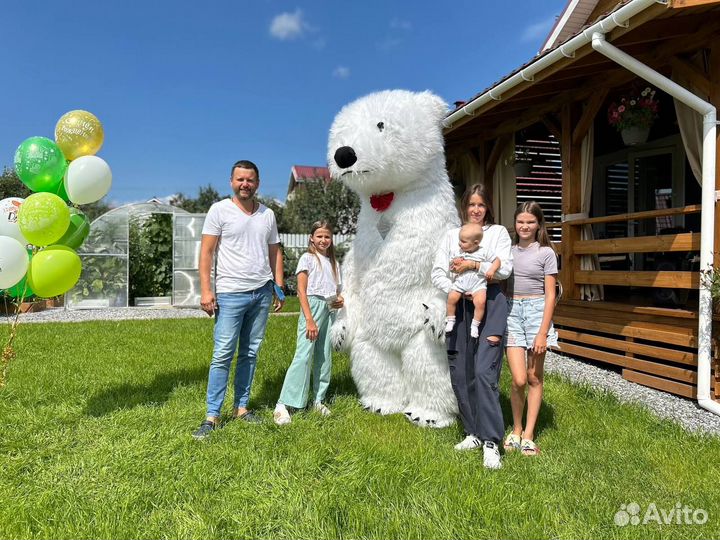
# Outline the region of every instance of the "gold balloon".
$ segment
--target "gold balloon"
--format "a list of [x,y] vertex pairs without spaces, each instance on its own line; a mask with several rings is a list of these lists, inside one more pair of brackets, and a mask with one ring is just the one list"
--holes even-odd
[[63,115],[56,124],[55,133],[55,140],[67,160],[73,160],[80,156],[93,155],[101,148],[104,138],[103,128],[98,118],[91,113],[83,110],[74,110]]

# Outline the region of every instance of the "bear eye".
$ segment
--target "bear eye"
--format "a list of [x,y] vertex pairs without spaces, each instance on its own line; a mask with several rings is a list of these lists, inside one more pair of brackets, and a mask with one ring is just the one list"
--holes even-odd
[[384,122],[381,121],[377,123],[377,128],[378,128],[380,132],[382,132],[385,126],[384,127]]

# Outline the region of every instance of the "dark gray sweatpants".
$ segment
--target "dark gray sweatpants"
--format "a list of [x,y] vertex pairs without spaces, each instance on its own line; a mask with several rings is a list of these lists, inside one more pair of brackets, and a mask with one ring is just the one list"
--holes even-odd
[[[498,443],[502,440],[504,433],[504,424],[499,396],[499,383],[503,354],[503,340],[507,323],[508,309],[506,297],[498,284],[488,284],[485,316],[480,327],[480,337],[476,339],[470,337],[470,330],[474,307],[471,300],[462,300],[458,305],[456,312],[456,323],[453,331],[447,338],[447,351],[452,385],[458,404],[460,418],[466,433],[475,435],[482,440],[488,440]],[[494,346],[488,342],[487,336],[500,336],[500,340]]]

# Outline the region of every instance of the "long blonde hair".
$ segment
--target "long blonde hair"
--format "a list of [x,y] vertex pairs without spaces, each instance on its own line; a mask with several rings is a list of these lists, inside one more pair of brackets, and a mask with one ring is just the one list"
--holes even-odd
[[324,229],[330,232],[331,238],[331,242],[327,249],[327,256],[331,263],[332,271],[335,282],[337,284],[339,280],[337,272],[337,265],[333,240],[332,242],[333,228],[329,221],[325,220],[318,220],[311,225],[310,235],[308,241],[308,253],[312,254],[316,259],[320,268],[322,267],[317,251],[312,241],[312,237],[318,229]]

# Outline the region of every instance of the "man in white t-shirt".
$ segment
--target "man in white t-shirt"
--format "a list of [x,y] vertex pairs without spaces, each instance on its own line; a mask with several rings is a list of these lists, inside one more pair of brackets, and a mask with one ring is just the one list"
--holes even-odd
[[[220,414],[228,383],[230,368],[235,351],[239,348],[234,381],[234,404],[233,417],[254,423],[261,421],[247,407],[256,363],[257,353],[263,338],[273,296],[273,278],[279,287],[283,287],[283,262],[275,217],[273,211],[256,201],[254,197],[259,185],[258,167],[250,161],[242,160],[232,166],[230,184],[235,196],[213,204],[208,212],[203,226],[199,267],[201,291],[201,308],[211,316],[215,314],[214,349],[209,372],[206,419],[192,435],[197,439],[204,439],[219,425]],[[215,292],[211,287],[211,266],[215,255]],[[276,298],[274,309],[280,311],[283,301]]]

